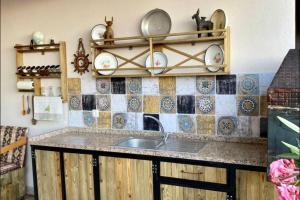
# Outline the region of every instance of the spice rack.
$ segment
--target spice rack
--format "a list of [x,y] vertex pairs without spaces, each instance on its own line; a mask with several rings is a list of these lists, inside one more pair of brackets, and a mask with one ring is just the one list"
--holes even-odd
[[[176,33],[146,36],[139,36],[123,37],[111,39],[103,39],[91,41],[91,50],[93,59],[93,67],[92,72],[94,77],[146,77],[177,76],[211,75],[224,75],[230,73],[230,26],[225,29],[211,30]],[[191,54],[183,50],[179,50],[175,45],[191,45],[191,49],[197,43],[201,43],[209,45],[214,44],[220,45],[223,49],[224,53],[224,61],[222,65],[205,65],[204,59],[198,58],[205,54],[207,46],[201,49],[196,53]],[[112,74],[108,75],[103,75],[99,74],[97,69],[94,66],[94,61],[97,55],[102,52],[106,52],[110,53],[118,59],[124,61],[119,64]],[[167,50],[171,52],[184,57],[184,59],[172,66],[160,67],[154,67],[153,53],[157,51],[163,51]],[[146,48],[145,50],[130,58],[111,51],[114,49],[121,49],[127,47],[130,51],[134,48]],[[150,54],[151,66],[153,67],[147,68],[142,64],[137,63],[136,60],[148,53]],[[217,67],[221,69],[216,72],[210,72],[204,69],[209,67]],[[163,72],[158,74],[150,73],[149,70],[153,71],[159,69],[163,69]],[[197,37],[198,34],[210,34],[215,35],[219,33],[219,36],[207,36]],[[199,63],[195,65],[183,65],[191,60]],[[113,45],[103,44],[107,41],[114,41]],[[165,37],[165,40],[154,40],[161,37]],[[112,69],[101,69],[101,71],[112,71]],[[183,69],[183,72],[174,72],[179,69]]]
[[67,76],[66,49],[66,43],[64,42],[61,42],[53,44],[33,45],[23,45],[17,44],[13,47],[16,49],[16,66],[17,68],[21,66],[23,66],[23,57],[25,53],[40,53],[43,55],[47,52],[57,52],[59,56],[60,64],[60,72],[58,73],[50,73],[49,75],[45,76],[23,76],[17,73],[16,72],[17,81],[25,79],[29,79],[33,80],[34,88],[33,90],[19,90],[19,92],[24,92],[22,91],[30,92],[34,92],[35,97],[36,96],[41,96],[41,79],[46,79],[53,78],[60,79],[61,85],[61,93],[63,102],[67,102]]

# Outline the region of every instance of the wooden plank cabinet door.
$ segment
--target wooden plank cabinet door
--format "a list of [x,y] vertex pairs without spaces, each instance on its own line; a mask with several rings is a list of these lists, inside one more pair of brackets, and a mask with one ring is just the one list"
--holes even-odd
[[277,198],[276,190],[274,185],[267,181],[267,174],[264,172],[258,172],[241,170],[237,170],[236,175],[236,181],[237,199],[240,200],[276,200]]
[[67,200],[94,200],[94,187],[93,174],[92,155],[82,154],[68,153],[64,153],[64,162],[65,174],[66,196]]
[[38,188],[38,194],[39,200],[60,200],[62,199],[61,184],[61,179],[60,160],[60,156],[58,152],[49,151],[37,150],[35,151],[36,163],[37,182]]
[[151,161],[131,159],[124,158],[106,157],[100,156],[99,162],[100,166],[100,188],[101,200],[151,200],[153,199],[153,188],[152,163]]

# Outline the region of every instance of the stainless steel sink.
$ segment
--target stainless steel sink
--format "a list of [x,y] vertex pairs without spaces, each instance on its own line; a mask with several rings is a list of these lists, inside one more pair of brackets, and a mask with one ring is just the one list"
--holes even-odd
[[129,137],[124,140],[120,141],[113,146],[132,148],[150,149],[154,150],[171,151],[183,152],[194,153],[198,153],[202,147],[203,148],[205,146],[206,142],[200,142],[198,141],[196,142],[192,140],[177,139],[169,138],[166,144],[160,145],[160,139],[153,139]]

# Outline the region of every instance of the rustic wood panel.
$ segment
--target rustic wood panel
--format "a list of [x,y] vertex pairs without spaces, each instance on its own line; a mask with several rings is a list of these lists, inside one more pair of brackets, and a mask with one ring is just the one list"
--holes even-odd
[[37,176],[38,192],[39,200],[60,200],[62,199],[61,192],[61,177],[60,172],[61,174],[60,165],[60,160],[59,153],[50,151],[36,150],[36,168]]
[[130,199],[137,200],[141,199],[146,200],[153,200],[153,194],[152,187],[153,189],[152,176],[152,165],[151,161],[138,160],[134,159],[115,158],[111,157],[105,157],[101,156],[99,160],[100,166],[100,172],[101,176],[100,181],[101,200],[123,200]]
[[0,176],[0,199],[3,200],[10,200],[21,199],[25,194],[25,168],[20,168],[11,171]]
[[64,42],[60,42],[59,49],[60,62],[61,74],[61,93],[63,102],[67,102],[67,88],[68,83],[67,78],[67,68],[66,51],[66,43]]
[[92,155],[79,154],[69,153],[65,153],[64,156],[65,177],[66,189],[66,196],[68,200],[94,200],[94,189],[93,172],[92,159]]
[[237,200],[276,200],[277,196],[276,191],[274,185],[269,182],[267,182],[267,174],[264,172],[256,172],[240,170],[237,170],[236,179]]
[[226,193],[206,190],[195,189],[176,186],[166,185],[161,185],[161,199],[164,200],[225,200],[226,198]]
[[184,164],[173,163],[161,162],[161,176],[180,178],[184,179],[193,180],[204,181],[209,182],[226,184],[226,169],[224,168],[220,168],[208,167],[192,165]]

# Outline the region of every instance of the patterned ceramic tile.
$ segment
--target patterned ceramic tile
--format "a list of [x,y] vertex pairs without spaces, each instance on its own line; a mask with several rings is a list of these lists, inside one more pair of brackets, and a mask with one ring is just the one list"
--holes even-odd
[[217,127],[217,134],[219,135],[230,136],[234,134],[237,128],[238,122],[236,117],[230,116],[223,116],[218,118]]
[[160,96],[160,112],[163,113],[176,113],[176,97],[174,96]]
[[151,114],[145,113],[143,118],[144,130],[146,130],[159,131],[159,127],[158,123],[154,120],[150,118],[144,117],[148,115],[149,117],[149,115],[153,117],[154,117],[159,120],[159,115],[157,114]]
[[96,104],[95,95],[82,95],[82,106],[83,110],[88,110],[90,111],[96,109]]
[[96,81],[96,87],[97,91],[101,94],[110,94],[111,86],[111,82],[110,78],[97,78]]
[[215,94],[215,84],[216,86],[215,76],[199,76],[197,77],[196,78],[196,87],[197,93],[202,94]]
[[259,86],[261,88],[259,89],[260,91],[260,95],[267,95],[267,90],[271,83],[275,75],[274,73],[263,73],[259,74],[259,84],[260,82]]
[[194,114],[195,112],[195,96],[187,95],[183,96],[177,96],[177,112],[179,113],[190,114]]
[[165,95],[169,96],[176,95],[176,78],[174,77],[160,77],[159,80],[159,89],[160,95]]
[[116,94],[112,95],[111,96],[111,110],[114,112],[127,112],[127,99],[126,95]]
[[82,99],[81,95],[70,95],[69,98],[69,109],[72,110],[82,110]]
[[91,77],[87,77],[81,78],[81,88],[82,94],[95,94],[97,93],[96,86],[96,82],[95,77],[94,79],[91,75]]
[[111,93],[114,94],[124,94],[126,93],[125,78],[111,78]]
[[142,112],[142,97],[140,96],[132,95],[128,95],[127,98],[127,112]]
[[267,96],[261,96],[259,97],[260,99],[259,103],[260,102],[259,110],[260,108],[260,115],[263,116],[267,116],[268,105],[267,100]]
[[177,115],[175,114],[160,114],[159,119],[160,117],[160,122],[161,122],[164,128],[165,132],[169,132],[173,133],[176,132],[177,128]]
[[77,95],[75,94],[81,94],[81,79],[79,78],[68,78],[68,93],[71,94]]
[[242,74],[238,76],[238,93],[241,95],[258,95],[259,93],[259,75],[257,74]]
[[214,135],[215,133],[215,116],[207,116],[199,115],[196,117],[197,125],[197,134],[205,134]]
[[111,128],[111,112],[99,112],[98,124],[98,128],[109,129]]
[[126,79],[127,87],[127,93],[130,94],[141,94],[142,92],[142,78],[128,78]]
[[160,97],[158,96],[144,96],[143,99],[143,111],[149,113],[159,113],[160,107]]
[[69,125],[71,127],[84,127],[83,118],[83,112],[81,111],[76,111],[72,110],[70,111],[69,112],[69,119],[68,117],[69,121],[68,119]]
[[236,75],[222,75],[220,76],[216,76],[217,90],[216,88],[217,94],[236,94]]
[[176,94],[179,95],[193,95],[195,94],[196,82],[196,78],[194,77],[176,77]]
[[141,113],[136,113],[130,112],[128,113],[127,114],[127,120],[126,129],[131,130],[143,130],[143,114]]
[[127,113],[114,113],[112,119],[112,127],[116,129],[122,129],[126,128],[127,120]]
[[237,107],[238,111],[238,115],[253,116],[257,116],[259,112],[259,100],[258,96],[238,96]]
[[258,117],[257,117],[242,116],[238,117],[238,124],[237,129],[236,131],[239,136],[244,137],[259,137],[260,134],[259,123],[260,118]]
[[196,99],[196,113],[203,114],[214,114],[215,112],[215,97],[213,96],[197,96]]
[[260,137],[267,138],[268,136],[268,118],[261,117],[260,120]]
[[145,95],[159,95],[159,79],[155,77],[156,78],[143,78],[142,81],[142,93]]
[[178,128],[178,132],[189,133],[195,133],[196,128],[195,127],[195,120],[193,115],[179,115],[177,116]]
[[96,118],[93,117],[93,113],[88,111],[84,111],[83,113],[83,117],[84,125],[88,127],[96,127]]
[[216,95],[215,98],[215,113],[216,115],[233,116],[237,115],[236,100],[236,96],[234,95]]
[[111,96],[109,95],[96,95],[96,108],[100,111],[110,111],[111,109]]

